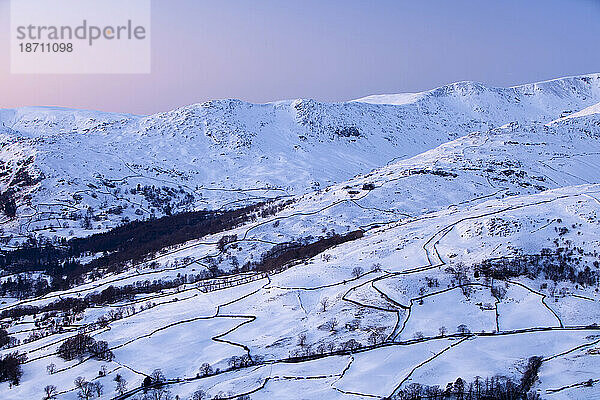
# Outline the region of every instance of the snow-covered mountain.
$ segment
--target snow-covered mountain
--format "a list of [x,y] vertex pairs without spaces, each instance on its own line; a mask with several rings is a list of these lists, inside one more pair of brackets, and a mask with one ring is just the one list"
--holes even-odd
[[262,104],[252,104],[234,100],[218,100],[144,117],[130,115],[50,108],[28,108],[0,111],[0,191],[12,193],[17,207],[17,219],[11,223],[10,232],[17,237],[35,231],[67,236],[81,226],[80,220],[91,208],[96,220],[89,231],[113,227],[125,221],[190,209],[233,207],[260,199],[300,194],[346,180],[397,160],[408,158],[475,131],[487,131],[509,123],[525,125],[548,123],[574,113],[589,111],[600,101],[600,74],[593,74],[509,88],[489,88],[473,82],[461,82],[414,95],[374,96],[347,103],[321,103],[311,100],[299,100]]
[[[330,104],[301,100],[256,105],[232,100],[214,101],[146,117],[58,109],[32,108],[0,111],[2,126],[0,178],[4,204],[3,228],[6,250],[28,235],[73,237],[104,231],[125,221],[191,209],[228,209],[281,197],[252,211],[240,222],[161,248],[143,258],[83,271],[71,286],[24,296],[26,283],[57,279],[56,273],[3,271],[2,322],[11,338],[0,354],[26,353],[19,386],[0,383],[1,399],[42,398],[44,387],[53,386],[57,398],[206,399],[464,399],[484,391],[493,398],[589,399],[600,395],[600,293],[600,73],[508,88],[491,88],[465,81],[422,93],[372,96],[351,102]],[[126,250],[119,248],[86,253],[79,261],[102,260]]]

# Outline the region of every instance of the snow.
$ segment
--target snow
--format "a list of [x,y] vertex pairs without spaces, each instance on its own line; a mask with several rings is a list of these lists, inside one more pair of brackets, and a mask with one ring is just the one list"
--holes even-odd
[[[3,246],[10,247],[30,234],[52,238],[90,235],[121,224],[124,218],[139,219],[164,212],[136,186],[168,187],[175,210],[228,208],[276,197],[294,200],[277,214],[163,250],[155,258],[64,291],[30,299],[3,298],[0,310],[29,305],[42,306],[60,298],[80,298],[106,288],[199,273],[207,256],[223,256],[218,267],[237,276],[226,256],[236,256],[240,265],[257,260],[275,244],[362,229],[365,236],[332,248],[270,276],[246,273],[249,282],[205,293],[193,283],[119,303],[87,308],[63,331],[25,343],[30,333],[38,330],[31,315],[18,321],[2,321],[20,343],[0,351],[28,353],[21,385],[0,384],[1,399],[39,398],[45,384],[57,385],[61,399],[77,399],[73,381],[78,375],[104,383],[106,399],[114,396],[114,377],[120,373],[134,390],[157,367],[165,373],[171,393],[185,400],[199,387],[212,396],[250,394],[252,399],[332,399],[385,397],[412,383],[443,386],[459,377],[506,375],[518,379],[529,356],[545,356],[535,390],[550,399],[574,399],[598,397],[598,383],[588,388],[580,383],[597,378],[600,302],[597,287],[549,280],[544,276],[523,276],[502,280],[475,276],[472,266],[487,259],[540,253],[542,249],[568,245],[586,250],[577,259],[576,269],[595,268],[600,244],[600,74],[593,74],[507,88],[492,88],[475,82],[459,82],[421,93],[371,96],[347,103],[323,103],[304,99],[261,104],[222,99],[145,117],[53,108],[0,109],[0,188],[17,190],[18,218],[1,218]],[[57,346],[80,329],[109,344],[116,358],[112,362],[64,361],[56,355]],[[92,229],[84,229],[71,214],[84,212],[90,206],[96,215]],[[249,354],[257,364],[228,371],[230,357]],[[94,322],[121,307],[132,311],[100,328]],[[220,254],[215,244],[222,236],[236,234],[240,241]],[[209,377],[195,376],[205,361],[220,371]],[[27,170],[35,184],[15,183],[21,169]],[[46,365],[56,363],[59,372],[48,376]],[[350,350],[343,345],[353,339],[360,347]],[[106,377],[97,376],[102,364],[109,370]],[[472,334],[456,332],[463,323]],[[491,288],[507,290],[497,298]],[[122,205],[121,214],[109,210]]]
[[410,346],[389,346],[354,355],[354,359],[348,372],[335,385],[338,389],[350,392],[359,393],[380,397],[384,397],[394,392],[394,390],[404,379],[408,378],[414,366],[428,360],[432,355],[440,352],[455,342],[450,340],[436,340],[417,344]]
[[421,93],[401,93],[399,94],[392,94],[372,95],[361,98],[353,101],[372,104],[381,104],[402,105],[414,103],[425,95]]
[[[498,305],[499,323],[501,329],[506,330],[513,330],[549,326],[560,326],[560,322],[551,311],[542,302],[542,296],[529,290],[524,286],[509,284],[507,290],[506,297],[500,301]],[[549,307],[553,307],[552,302],[549,302]]]
[[416,302],[412,307],[410,316],[399,338],[405,340],[410,340],[418,333],[428,337],[439,335],[439,327],[445,327],[449,333],[454,333],[459,325],[465,324],[471,332],[492,332],[496,330],[496,317],[494,308],[486,309],[481,305],[486,304],[494,305],[494,300],[489,289],[475,286],[471,287],[473,291],[467,299],[460,289],[453,289],[439,294],[435,294],[423,299],[423,304]]
[[[163,214],[164,210],[151,204],[143,195],[130,193],[137,185],[175,188],[178,193],[171,201],[176,210],[229,207],[259,199],[304,193],[342,181],[395,161],[408,158],[475,131],[485,131],[516,121],[524,125],[542,121],[554,121],[566,110],[579,110],[600,102],[600,75],[588,75],[505,89],[491,88],[471,82],[459,82],[415,95],[417,100],[401,104],[323,103],[304,99],[263,104],[251,104],[236,100],[219,100],[189,106],[168,112],[145,116],[35,107],[12,110],[0,110],[1,142],[0,160],[7,162],[10,171],[14,171],[18,164],[34,154],[34,162],[26,168],[32,176],[45,177],[38,184],[18,189],[19,218],[5,228],[16,237],[25,230],[48,236],[80,236],[117,226],[125,218],[130,220]],[[92,206],[98,218],[91,230],[84,230],[72,215],[84,212]],[[122,208],[121,215],[108,212],[118,206]],[[32,205],[20,200],[32,195]],[[11,180],[0,179],[2,187],[9,185]],[[193,196],[193,200],[182,202],[186,196]]]
[[485,377],[491,377],[502,371],[501,375],[519,377],[519,370],[524,360],[533,355],[548,357],[566,351],[577,346],[591,342],[591,340],[585,338],[594,332],[588,331],[541,332],[493,337],[478,337],[467,340],[448,350],[430,362],[416,370],[409,381],[405,382],[406,386],[411,382],[419,382],[424,384],[445,386],[446,383],[453,382],[459,377],[467,381],[472,381],[476,376]]

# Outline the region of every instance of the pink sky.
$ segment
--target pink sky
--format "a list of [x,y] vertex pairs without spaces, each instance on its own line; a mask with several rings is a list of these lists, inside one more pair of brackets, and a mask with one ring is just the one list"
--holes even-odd
[[290,98],[306,97],[329,101],[341,101],[371,94],[426,90],[452,81],[471,80],[502,86],[584,73],[600,72],[600,54],[597,41],[600,36],[600,0],[546,0],[487,2],[472,0],[407,2],[394,0],[330,0],[326,1],[232,0],[154,0],[152,30],[152,74],[141,75],[11,75],[8,50],[9,0],[0,1],[0,108],[34,105],[48,105],[147,114],[211,99],[232,97],[254,102],[264,102]]

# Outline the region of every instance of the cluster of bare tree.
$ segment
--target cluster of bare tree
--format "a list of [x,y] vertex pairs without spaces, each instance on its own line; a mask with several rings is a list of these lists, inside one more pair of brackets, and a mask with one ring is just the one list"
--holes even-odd
[[13,352],[0,357],[0,382],[4,382],[8,381],[12,385],[18,385],[23,374],[21,365],[27,360],[27,356],[18,352]]
[[[208,235],[231,229],[241,224],[274,214],[287,205],[288,202],[268,203],[262,202],[234,210],[226,211],[204,211],[186,212],[157,219],[130,222],[106,232],[96,234],[83,238],[76,238],[68,241],[30,238],[17,249],[0,253],[0,268],[12,273],[31,272],[41,272],[51,277],[50,282],[46,279],[30,279],[20,276],[13,280],[8,278],[0,286],[0,294],[7,294],[21,298],[42,295],[52,291],[63,290],[82,283],[87,275],[93,273],[100,276],[105,271],[119,271],[127,262],[141,262],[153,258],[162,249]],[[85,265],[76,260],[79,256],[99,253],[104,254]],[[225,240],[233,240],[227,235]],[[223,247],[228,243],[220,243]]]
[[17,169],[13,175],[7,162],[0,160],[0,177],[12,175],[9,186],[4,192],[0,192],[0,212],[10,218],[14,218],[17,213],[17,204],[15,198],[19,196],[18,192],[41,181],[43,175],[33,176],[31,175],[28,167],[33,164],[35,157],[31,156],[26,159],[22,159],[16,160],[16,167]]
[[321,238],[311,242],[312,238],[306,238],[299,241],[281,244],[275,246],[263,254],[260,261],[253,263],[249,263],[244,266],[242,270],[251,270],[267,272],[272,271],[276,271],[293,262],[311,258],[321,253],[330,248],[346,242],[361,238],[363,235],[363,230],[356,230],[343,235],[332,233],[327,237]]
[[120,287],[110,286],[100,292],[94,292],[87,295],[83,298],[66,297],[55,301],[41,307],[36,306],[16,307],[0,312],[0,318],[19,318],[26,315],[31,315],[56,311],[73,314],[76,314],[91,306],[111,304],[121,301],[134,299],[137,295],[144,294],[155,293],[167,289],[175,288],[187,283],[193,283],[214,277],[207,271],[203,271],[198,274],[182,275],[173,279],[162,279],[151,281],[147,280],[138,282]]
[[[99,382],[91,382],[80,376],[74,380],[75,389],[77,390],[78,398],[82,400],[88,400],[96,397],[101,398],[104,393],[104,386]],[[115,385],[115,393],[118,395],[124,395],[127,391],[127,381],[119,374],[117,374],[114,379]],[[44,388],[42,400],[55,400],[59,394],[55,385],[48,385]],[[102,370],[99,376],[104,376]]]
[[8,333],[5,329],[0,328],[0,349],[10,344],[11,340],[11,338]]
[[8,189],[8,190],[4,192],[0,192],[0,212],[4,213],[8,217],[13,219],[16,215],[17,209],[17,205],[14,196],[14,192],[12,189]]
[[483,380],[478,377],[472,382],[468,383],[459,378],[453,383],[449,383],[445,389],[435,386],[425,386],[415,383],[409,385],[388,399],[390,400],[536,400],[540,398],[535,392],[523,392],[517,383],[506,377],[494,377]]
[[584,286],[598,286],[600,282],[600,266],[597,261],[593,262],[592,266],[588,265],[583,266],[583,256],[593,257],[593,253],[586,253],[583,249],[570,246],[572,242],[566,241],[566,246],[553,249],[544,249],[538,254],[499,258],[486,260],[474,266],[476,273],[497,279],[505,279],[520,276],[525,276],[535,279],[541,277],[555,282],[562,281],[569,281]]
[[409,385],[396,393],[387,400],[491,400],[537,400],[540,398],[538,394],[532,391],[531,388],[537,379],[539,369],[541,365],[542,361],[541,357],[534,356],[529,359],[525,367],[525,371],[519,383],[507,377],[503,376],[498,376],[487,378],[475,377],[474,381],[468,383],[459,377],[455,382],[449,383],[444,390],[438,386],[426,386],[415,383]]
[[58,348],[58,355],[65,360],[69,361],[78,358],[80,359],[86,356],[90,356],[96,359],[101,360],[111,361],[114,357],[113,353],[109,350],[107,342],[103,341],[97,341],[89,335],[81,333],[78,334],[64,341]]
[[228,360],[228,364],[231,369],[237,369],[247,367],[253,365],[254,363],[253,361],[248,354],[245,354],[241,356],[233,356]]
[[216,400],[228,398],[229,399],[233,398],[236,400],[250,400],[250,395],[240,395],[235,397],[233,393],[228,393],[220,392],[211,397],[202,389],[197,389],[188,400]]
[[76,390],[78,390],[78,395],[79,399],[84,400],[89,400],[96,397],[100,398],[104,392],[104,386],[99,382],[90,382],[81,376],[76,378],[74,382]]
[[158,187],[146,185],[144,186],[138,185],[137,187],[130,190],[131,194],[142,194],[152,208],[159,210],[165,215],[171,215],[174,210],[183,208],[188,205],[192,204],[195,198],[193,194],[185,191],[182,187],[174,188],[166,186]]

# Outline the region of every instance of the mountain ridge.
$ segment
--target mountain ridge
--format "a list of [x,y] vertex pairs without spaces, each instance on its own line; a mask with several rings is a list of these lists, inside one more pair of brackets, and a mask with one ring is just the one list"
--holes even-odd
[[[256,104],[235,100],[214,100],[148,116],[64,109],[51,107],[0,110],[1,163],[0,186],[3,192],[12,190],[19,216],[10,222],[10,230],[19,236],[38,229],[63,232],[78,231],[75,218],[80,218],[91,209],[102,218],[92,231],[113,227],[124,221],[193,209],[230,207],[260,200],[305,193],[334,184],[398,160],[407,159],[474,132],[486,132],[505,126],[521,127],[560,123],[565,132],[593,132],[596,121],[593,111],[600,100],[600,74],[590,74],[501,89],[470,82],[455,83],[421,93],[414,102],[397,105],[358,102],[328,103],[302,99]],[[66,226],[58,230],[57,221]]]
[[[600,91],[600,73],[591,73],[587,74],[568,76],[531,83],[522,84],[506,87],[491,86],[475,81],[459,81],[420,92],[413,92],[375,95],[371,95],[356,99],[337,102],[324,102],[311,99],[299,98],[260,103],[255,103],[233,98],[216,99],[198,103],[193,103],[170,110],[148,115],[140,115],[121,113],[86,110],[55,106],[34,106],[0,109],[0,122],[6,125],[7,114],[23,111],[42,111],[66,113],[97,114],[108,116],[139,118],[150,117],[169,113],[184,109],[201,108],[209,108],[214,105],[235,103],[250,106],[289,106],[299,102],[312,102],[322,104],[342,104],[356,102],[380,96],[387,96],[414,97],[414,102],[428,96],[438,97],[445,94],[454,93],[478,93],[486,91],[497,92],[508,92],[513,91],[517,94],[530,94],[537,91],[548,91],[556,93],[568,93],[571,88],[571,94],[581,93],[576,89],[586,88],[581,82],[587,83],[596,82],[596,91]],[[403,102],[399,105],[407,104],[410,102]],[[377,103],[393,105],[393,103]]]

